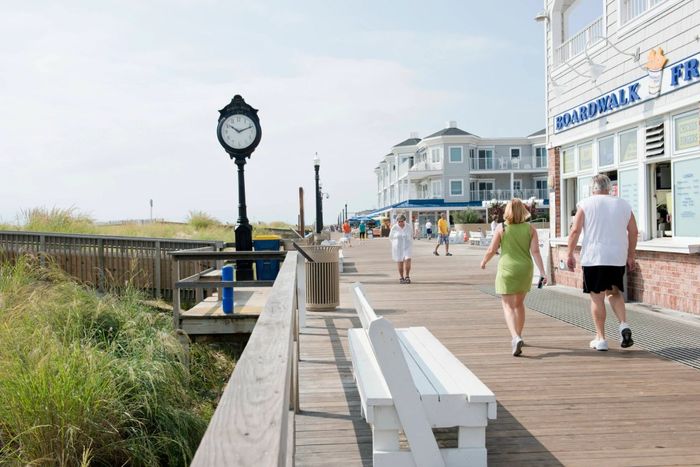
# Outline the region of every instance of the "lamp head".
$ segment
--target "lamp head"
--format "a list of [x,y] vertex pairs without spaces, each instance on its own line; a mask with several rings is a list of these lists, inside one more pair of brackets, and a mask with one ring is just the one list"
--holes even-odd
[[315,152],[314,161],[314,166],[316,167],[320,166],[320,159],[317,152],[316,154]]
[[590,77],[591,81],[595,83],[605,70],[606,66],[599,64],[597,64],[591,61],[590,60],[588,64],[589,68],[588,73]]
[[537,22],[544,22],[549,20],[549,16],[546,11],[540,11],[534,18],[534,20]]

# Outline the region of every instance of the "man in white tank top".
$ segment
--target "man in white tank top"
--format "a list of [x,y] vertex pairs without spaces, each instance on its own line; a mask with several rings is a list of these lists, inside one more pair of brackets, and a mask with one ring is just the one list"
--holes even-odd
[[626,321],[626,312],[624,298],[621,292],[624,291],[623,279],[626,266],[630,272],[635,269],[635,254],[638,230],[631,206],[626,200],[610,195],[611,181],[605,174],[599,174],[593,177],[592,186],[593,195],[579,202],[568,239],[568,253],[567,266],[572,272],[577,264],[574,254],[580,234],[584,231],[580,259],[584,278],[583,291],[591,296],[591,311],[596,330],[596,336],[590,343],[591,348],[601,351],[608,350],[604,327],[606,318],[605,297],[607,296],[613,310],[620,322],[621,347],[626,348],[633,345],[632,332]]

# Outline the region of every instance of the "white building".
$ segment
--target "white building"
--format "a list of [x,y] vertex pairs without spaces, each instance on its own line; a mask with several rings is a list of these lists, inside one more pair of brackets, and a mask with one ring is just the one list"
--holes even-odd
[[[552,234],[560,238],[553,252],[554,266],[565,256],[564,238],[568,233],[571,214],[578,201],[590,194],[590,178],[598,172],[606,173],[614,181],[616,194],[628,200],[632,205],[640,231],[638,271],[629,275],[629,292],[632,299],[700,314],[700,255],[700,122],[699,118],[700,84],[700,0],[544,0],[545,11],[537,16],[545,25],[546,73],[547,145],[550,157],[549,185],[554,195],[551,218]],[[555,273],[555,282],[573,285],[580,284],[580,274],[560,270]]]
[[415,133],[408,139],[395,145],[374,170],[377,177],[377,203],[380,208],[375,213],[398,211],[417,212],[433,221],[437,211],[463,210],[467,207],[484,211],[483,202],[491,199],[506,200],[516,197],[525,199],[536,198],[540,206],[548,203],[547,171],[548,161],[545,146],[545,132],[542,130],[527,137],[505,138],[481,138],[458,128],[456,122],[452,121],[445,128],[420,140]]

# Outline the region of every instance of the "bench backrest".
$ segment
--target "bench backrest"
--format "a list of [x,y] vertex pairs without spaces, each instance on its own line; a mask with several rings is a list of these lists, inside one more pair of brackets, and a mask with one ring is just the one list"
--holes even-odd
[[362,284],[358,282],[352,284],[352,295],[354,304],[364,330],[368,331],[370,323],[378,318],[376,314],[367,299]]
[[483,238],[483,236],[482,232],[478,231],[470,231],[469,234],[469,238],[472,239],[479,238]]

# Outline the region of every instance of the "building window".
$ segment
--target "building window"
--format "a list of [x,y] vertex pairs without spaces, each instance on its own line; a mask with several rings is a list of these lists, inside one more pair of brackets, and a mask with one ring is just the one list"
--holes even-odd
[[561,151],[563,174],[573,173],[575,170],[574,147],[573,146],[565,148]]
[[521,153],[521,149],[519,148],[515,148],[511,147],[510,150],[510,154],[511,158],[519,158]]
[[651,9],[667,0],[620,0],[620,16],[621,26],[640,16]]
[[629,161],[633,161],[637,159],[637,128],[630,130],[619,134],[620,159],[620,163],[628,162]]
[[450,195],[453,196],[463,196],[463,180],[450,180]]
[[588,142],[578,146],[578,154],[579,170],[590,170],[592,167],[592,142]]
[[673,127],[674,131],[674,152],[682,152],[697,149],[700,145],[700,115],[697,111],[685,114],[674,117],[674,123]]
[[639,215],[638,211],[639,205],[638,168],[626,170],[620,170],[618,173],[618,189],[619,197],[628,201],[632,207],[633,213],[636,219],[639,219]]
[[548,166],[547,159],[547,152],[545,147],[535,147],[535,157],[536,155],[535,166],[537,168],[545,168]]
[[536,198],[541,199],[548,199],[547,188],[547,180],[545,179],[535,179],[534,181],[536,190],[537,192]]
[[441,161],[440,153],[440,149],[432,149],[431,152],[431,159],[433,163],[440,163]]
[[471,168],[477,170],[490,170],[494,168],[493,149],[478,149],[478,158],[472,166]]
[[442,184],[441,180],[435,180],[431,182],[432,196],[432,198],[438,198],[442,197]]
[[462,147],[450,147],[449,150],[449,162],[452,163],[461,163],[463,162],[463,158]]
[[601,167],[609,166],[614,164],[614,136],[611,136],[599,139],[598,142],[598,166]]
[[470,150],[469,148],[469,155],[470,159],[474,159],[475,157],[475,149],[471,148]]
[[470,200],[475,201],[481,201],[490,200],[496,197],[496,192],[495,194],[494,188],[495,180],[483,180],[471,179],[470,182]]

